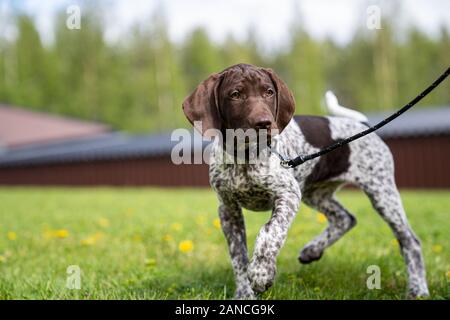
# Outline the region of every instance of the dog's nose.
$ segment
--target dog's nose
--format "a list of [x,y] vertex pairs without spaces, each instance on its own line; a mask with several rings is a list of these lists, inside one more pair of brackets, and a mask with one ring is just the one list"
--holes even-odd
[[271,120],[267,118],[263,118],[256,122],[255,127],[257,129],[270,129],[272,122]]

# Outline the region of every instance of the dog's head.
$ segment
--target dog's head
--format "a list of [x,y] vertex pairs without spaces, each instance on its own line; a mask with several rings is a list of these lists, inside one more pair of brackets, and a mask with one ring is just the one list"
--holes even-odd
[[209,129],[215,129],[223,132],[227,129],[253,129],[257,131],[261,129],[267,129],[270,138],[271,132],[276,130],[280,133],[286,126],[292,118],[295,108],[295,101],[290,91],[284,82],[270,69],[261,68],[246,64],[239,64],[230,67],[219,73],[212,74],[197,87],[192,94],[187,97],[183,104],[183,109],[186,116],[192,124],[201,121],[202,126],[201,131],[202,135]]

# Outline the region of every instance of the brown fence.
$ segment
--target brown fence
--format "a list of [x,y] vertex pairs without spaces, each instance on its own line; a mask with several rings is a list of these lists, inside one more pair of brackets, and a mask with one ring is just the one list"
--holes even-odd
[[[160,157],[154,158],[150,158],[60,164],[43,166],[10,168],[0,168],[0,185],[97,185],[132,186],[148,185],[173,187],[178,186],[208,186],[208,165],[173,165],[168,157]],[[435,137],[389,139],[386,141],[390,147],[394,155],[396,163],[396,179],[399,187],[416,188],[450,188],[450,136],[433,136]]]
[[416,188],[450,188],[450,135],[444,135],[442,136],[433,136],[423,137],[405,138],[387,139],[386,141],[394,155],[396,172],[396,180],[399,187]]
[[176,165],[172,164],[169,157],[159,157],[157,158],[151,158],[133,159],[109,161],[101,161],[78,163],[72,163],[44,166],[4,169],[0,169],[0,184],[15,185],[102,185],[125,186],[153,185],[158,186],[208,186],[208,166],[204,164],[200,165]]

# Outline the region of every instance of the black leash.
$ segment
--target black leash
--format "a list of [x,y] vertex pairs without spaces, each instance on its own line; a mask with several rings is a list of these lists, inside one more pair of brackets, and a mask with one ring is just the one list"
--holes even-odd
[[426,96],[438,86],[442,82],[443,82],[450,73],[450,66],[444,73],[427,88],[420,94],[406,105],[390,116],[373,126],[365,130],[347,138],[339,141],[315,153],[307,155],[301,155],[293,159],[287,159],[277,152],[273,150],[270,150],[279,157],[281,165],[286,168],[293,168],[298,166],[308,161],[326,154],[351,142],[375,131],[392,121],[408,110],[416,104]]

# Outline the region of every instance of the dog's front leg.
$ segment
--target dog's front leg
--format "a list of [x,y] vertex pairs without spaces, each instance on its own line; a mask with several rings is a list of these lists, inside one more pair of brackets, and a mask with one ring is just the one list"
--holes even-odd
[[219,213],[222,229],[228,243],[231,260],[235,277],[236,286],[235,299],[254,299],[255,297],[247,275],[248,261],[248,256],[244,218],[240,206],[235,203],[229,203],[225,204],[221,204],[219,208]]
[[258,293],[263,292],[269,288],[273,283],[276,273],[276,258],[285,241],[289,227],[297,212],[301,196],[299,191],[289,190],[277,195],[274,204],[274,208],[270,219],[261,229],[256,240],[252,259],[248,269],[248,276],[253,290]]

